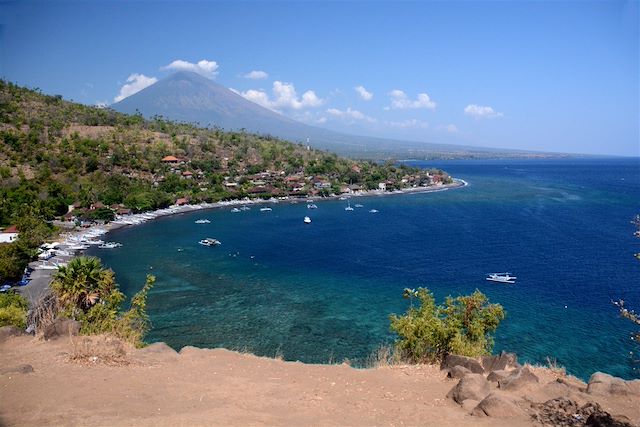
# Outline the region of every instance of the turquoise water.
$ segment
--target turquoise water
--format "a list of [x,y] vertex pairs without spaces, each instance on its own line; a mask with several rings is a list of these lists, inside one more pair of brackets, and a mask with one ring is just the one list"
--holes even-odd
[[[321,363],[346,359],[361,363],[380,345],[393,341],[387,315],[406,311],[407,303],[402,297],[402,288],[424,286],[433,290],[437,298],[480,290],[505,307],[508,316],[496,332],[496,350],[516,351],[521,359],[544,364],[547,355],[555,358],[572,373],[585,378],[597,369],[628,378],[640,376],[628,356],[635,346],[629,337],[634,325],[619,318],[609,300],[623,298],[636,307],[640,306],[640,265],[631,254],[640,251],[640,241],[634,238],[630,221],[640,210],[640,165],[637,160],[604,160],[500,161],[412,162],[419,166],[438,166],[471,183],[467,188],[435,193],[359,198],[351,203],[362,203],[365,207],[346,213],[344,201],[323,201],[317,210],[306,210],[306,204],[275,204],[272,212],[211,210],[162,218],[147,224],[114,231],[108,238],[125,244],[122,248],[92,251],[116,272],[119,283],[129,296],[141,287],[148,272],[157,276],[157,283],[149,297],[149,309],[153,325],[148,341],[164,341],[177,348],[187,345],[245,350],[270,357],[281,353],[285,359]],[[519,277],[517,285],[503,285],[484,281],[485,273],[508,270]],[[203,237],[214,237],[224,242],[221,247],[209,248],[196,244]],[[210,218],[211,224],[193,224],[197,218]],[[301,221],[306,214],[314,219],[310,226]]]

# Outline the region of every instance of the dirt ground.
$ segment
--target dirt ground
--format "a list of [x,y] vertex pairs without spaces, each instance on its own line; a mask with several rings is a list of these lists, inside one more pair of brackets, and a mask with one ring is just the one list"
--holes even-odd
[[[61,338],[56,341],[44,342],[28,336],[9,337],[0,347],[0,367],[5,371],[0,377],[0,425],[17,426],[70,425],[110,426],[289,425],[297,426],[326,425],[514,426],[533,425],[528,416],[504,419],[473,417],[445,395],[457,382],[449,379],[435,366],[389,366],[372,369],[355,369],[345,365],[311,365],[266,358],[219,349],[209,350],[187,347],[178,354],[160,346],[152,346],[142,351],[129,348],[109,339]],[[32,365],[33,373],[7,372],[23,364]]]

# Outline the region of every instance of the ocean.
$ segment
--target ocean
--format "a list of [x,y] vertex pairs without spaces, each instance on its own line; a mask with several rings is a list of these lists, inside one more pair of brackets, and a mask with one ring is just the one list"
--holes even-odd
[[[345,212],[347,202],[335,200],[317,202],[318,210],[308,210],[305,203],[272,205],[273,212],[260,212],[258,207],[235,214],[228,208],[181,214],[114,231],[106,238],[123,243],[123,248],[90,250],[115,271],[119,285],[129,297],[143,286],[146,274],[154,274],[158,279],[148,298],[148,310],[154,327],[146,338],[148,342],[163,341],[178,349],[184,346],[219,347],[311,363],[349,362],[362,367],[375,350],[394,341],[388,318],[391,313],[402,314],[409,306],[402,296],[403,288],[428,287],[438,299],[482,290],[492,302],[503,304],[508,315],[495,334],[495,351],[513,351],[521,360],[544,365],[549,357],[581,379],[598,370],[626,378],[640,377],[630,353],[640,348],[630,337],[635,325],[619,317],[611,299],[624,299],[630,306],[640,309],[640,262],[632,256],[640,250],[640,239],[633,237],[632,218],[640,212],[640,159],[630,159],[611,159],[406,162],[419,167],[440,167],[470,184],[465,188],[429,193],[351,198],[351,204],[361,203],[364,207]],[[485,281],[486,273],[506,271],[518,276],[515,286]],[[221,240],[221,247],[205,247],[197,243],[206,236]],[[211,224],[194,224],[200,218],[211,219]],[[313,222],[307,226],[302,220],[308,214]]]

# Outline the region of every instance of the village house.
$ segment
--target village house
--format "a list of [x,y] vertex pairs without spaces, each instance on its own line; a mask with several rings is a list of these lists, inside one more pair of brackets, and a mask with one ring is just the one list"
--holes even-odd
[[13,225],[8,227],[1,231],[0,232],[0,243],[10,243],[16,240],[19,234],[19,233],[15,225]]
[[181,162],[181,160],[174,156],[169,155],[161,159],[161,162],[167,164],[177,164]]
[[186,172],[182,172],[182,177],[186,179],[191,179],[193,177],[193,173],[189,171],[184,171]]
[[189,201],[188,198],[178,198],[175,203],[175,205],[180,206],[182,206],[188,204]]

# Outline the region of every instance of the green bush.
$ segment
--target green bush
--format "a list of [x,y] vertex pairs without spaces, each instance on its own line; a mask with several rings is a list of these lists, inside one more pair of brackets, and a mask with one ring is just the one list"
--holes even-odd
[[[443,305],[436,305],[433,295],[428,289],[420,288],[417,290],[405,289],[404,296],[411,299],[411,306],[404,316],[390,315],[391,329],[399,335],[396,348],[404,358],[412,362],[432,362],[440,360],[449,354],[455,354],[474,357],[490,353],[493,347],[493,339],[491,335],[506,315],[500,304],[490,304],[486,296],[477,290],[469,296],[447,297]],[[415,297],[419,303],[417,307],[412,304]]]
[[94,334],[109,333],[128,341],[137,346],[142,346],[144,336],[149,329],[149,321],[146,311],[146,302],[147,294],[155,282],[155,277],[148,274],[145,286],[132,298],[130,310],[121,312],[121,305],[125,298],[115,281],[115,277],[112,271],[102,267],[100,260],[94,257],[78,257],[69,262],[66,267],[60,267],[51,284],[51,288],[58,300],[62,315],[78,320],[81,326],[80,333],[89,335]]
[[24,329],[26,326],[26,320],[28,304],[27,300],[20,295],[14,292],[9,292],[7,293],[0,294],[0,326],[13,326]]

